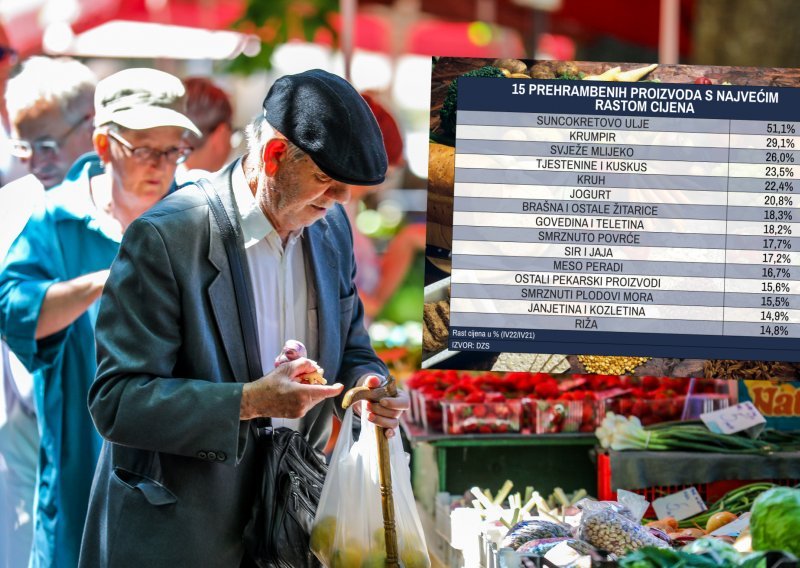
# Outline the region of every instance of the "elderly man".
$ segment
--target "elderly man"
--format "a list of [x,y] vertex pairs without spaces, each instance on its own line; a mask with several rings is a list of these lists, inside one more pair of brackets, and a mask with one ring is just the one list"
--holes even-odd
[[32,566],[76,567],[93,473],[102,442],[93,426],[85,403],[95,372],[94,324],[100,295],[123,233],[133,220],[163,197],[172,183],[177,162],[188,153],[183,134],[198,131],[182,112],[184,89],[178,78],[152,69],[128,69],[98,82],[95,97],[94,145],[97,155],[78,162],[78,174],[47,193],[42,210],[36,211],[8,253],[0,279],[0,327],[9,346],[34,375],[36,408],[42,435],[39,468]]
[[[362,323],[363,309],[355,289],[351,230],[341,204],[348,199],[347,184],[375,185],[382,182],[388,165],[378,125],[364,100],[345,80],[316,70],[281,78],[271,88],[264,102],[264,115],[250,124],[248,154],[217,174],[212,180],[217,197],[233,222],[253,313],[241,312],[256,324],[260,374],[248,373],[242,328],[228,257],[204,191],[191,186],[170,196],[129,228],[105,290],[98,320],[98,377],[90,392],[90,411],[105,442],[95,481],[81,554],[81,567],[202,566],[206,568],[251,566],[241,540],[255,497],[259,464],[251,421],[270,416],[273,426],[295,427],[320,449],[329,436],[332,412],[340,407],[342,389],[366,381],[371,387],[387,370],[374,353]],[[273,360],[287,339],[300,339],[323,368],[328,385],[302,385],[296,378],[315,369],[306,358],[273,368]],[[392,429],[409,401],[403,394],[368,408],[370,421]]]
[[[20,159],[20,165],[33,174],[9,182],[0,189],[0,259],[4,258],[11,244],[25,225],[32,212],[43,201],[44,191],[63,181],[68,168],[78,156],[92,149],[91,117],[94,113],[92,101],[96,81],[92,72],[79,62],[65,58],[57,59],[34,57],[24,62],[20,71],[5,87],[5,96],[12,136],[5,157]],[[39,442],[33,398],[33,383],[31,375],[8,349],[5,343],[0,343],[0,497],[0,566],[27,566],[31,550],[33,509]],[[0,41],[4,36],[0,28]]]
[[83,63],[67,58],[31,57],[23,63],[21,71],[9,81],[6,94],[6,102],[11,124],[11,153],[27,164],[31,173],[48,189],[62,182],[73,163],[83,154],[91,150],[93,99],[96,81],[94,74]]

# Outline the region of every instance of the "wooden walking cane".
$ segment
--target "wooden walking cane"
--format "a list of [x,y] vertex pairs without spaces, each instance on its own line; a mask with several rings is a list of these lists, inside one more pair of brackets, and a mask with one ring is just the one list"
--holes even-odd
[[[378,446],[379,466],[379,476],[385,537],[386,555],[385,568],[399,568],[399,555],[391,474],[389,442],[385,434],[385,428],[376,425],[376,434]],[[358,387],[351,389],[345,394],[342,405],[345,409],[359,400],[366,400],[375,403],[386,397],[393,397],[397,395],[397,389],[393,376],[390,377],[378,388]]]

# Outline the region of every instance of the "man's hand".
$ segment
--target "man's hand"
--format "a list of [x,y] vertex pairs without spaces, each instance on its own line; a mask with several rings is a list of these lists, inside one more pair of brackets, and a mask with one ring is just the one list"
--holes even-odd
[[[356,406],[354,410],[360,412],[362,405],[365,405],[367,412],[367,419],[377,425],[385,428],[385,433],[387,438],[393,437],[396,433],[396,429],[399,425],[399,419],[403,412],[410,408],[410,401],[408,395],[405,391],[399,389],[395,397],[381,399],[379,403],[364,401]],[[366,378],[363,384],[371,388],[376,388],[380,386],[382,382],[381,377],[371,375]]]
[[301,418],[312,408],[326,399],[337,396],[341,393],[343,385],[338,383],[333,385],[309,385],[300,383],[298,377],[317,370],[316,365],[307,359],[301,358],[284,364],[257,380],[244,385],[240,409],[240,420],[248,420],[259,417],[290,418]]

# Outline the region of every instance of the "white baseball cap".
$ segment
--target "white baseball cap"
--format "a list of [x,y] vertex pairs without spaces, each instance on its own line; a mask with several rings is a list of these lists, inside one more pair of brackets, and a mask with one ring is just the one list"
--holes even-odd
[[147,68],[133,68],[120,71],[98,82],[96,87],[94,100],[95,110],[94,126],[114,123],[129,129],[140,130],[166,126],[174,126],[183,128],[201,137],[201,133],[192,121],[183,113],[185,108],[185,90],[183,84],[177,77],[159,70]]

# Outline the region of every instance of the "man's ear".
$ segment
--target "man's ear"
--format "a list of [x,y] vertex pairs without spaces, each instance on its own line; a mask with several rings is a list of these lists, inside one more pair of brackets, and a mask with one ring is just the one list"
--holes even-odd
[[285,140],[273,138],[265,145],[262,156],[266,173],[271,177],[277,173],[281,161],[286,154],[288,146]]
[[95,150],[103,164],[110,163],[110,148],[108,135],[105,131],[95,130],[92,140]]

